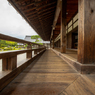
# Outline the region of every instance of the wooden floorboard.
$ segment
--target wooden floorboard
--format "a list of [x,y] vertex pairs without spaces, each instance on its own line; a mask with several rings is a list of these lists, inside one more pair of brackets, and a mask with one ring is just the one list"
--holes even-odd
[[[0,95],[95,95],[95,89],[94,84],[92,87],[92,84],[88,81],[85,80],[88,78],[84,77],[84,79],[79,73],[74,70],[65,62],[59,57],[51,50],[46,50],[43,55],[32,63],[20,74],[6,87],[0,92]],[[32,67],[32,64],[36,64],[34,65]]]
[[[77,51],[67,49],[65,54],[63,53],[61,53],[68,57],[76,61],[77,61]],[[60,52],[60,48],[53,48],[56,50]]]

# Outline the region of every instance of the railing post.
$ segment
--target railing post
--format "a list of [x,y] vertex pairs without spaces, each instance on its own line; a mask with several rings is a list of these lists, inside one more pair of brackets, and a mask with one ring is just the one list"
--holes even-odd
[[12,70],[16,68],[17,68],[17,55],[12,57],[7,58],[3,58],[2,61],[2,71]]
[[32,58],[32,49],[31,51],[27,51],[27,58]]
[[34,54],[37,54],[37,50],[34,50]]
[[27,49],[30,50],[31,50],[31,51],[27,51],[26,56],[28,58],[32,58],[32,49],[32,45],[30,44],[28,44]]

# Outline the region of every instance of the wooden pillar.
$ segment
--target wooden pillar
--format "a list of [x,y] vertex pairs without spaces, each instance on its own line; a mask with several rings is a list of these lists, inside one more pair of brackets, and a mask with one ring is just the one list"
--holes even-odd
[[54,37],[53,39],[53,50],[54,48]]
[[59,45],[61,48],[61,41],[59,40],[60,45]]
[[40,48],[40,45],[38,45],[38,48]]
[[7,58],[3,58],[2,61],[2,71],[12,70],[16,68],[17,68],[17,55],[12,57]]
[[73,37],[71,32],[67,34],[68,38],[67,36],[67,41],[68,45],[67,48],[73,48],[74,48],[74,44],[73,47],[72,47],[73,39],[72,41]]
[[34,50],[34,54],[37,54],[37,50]]
[[29,58],[32,58],[32,51],[33,50],[29,51],[26,53],[28,55],[25,57]]
[[79,0],[78,4],[79,12],[79,18],[78,33],[78,62],[82,63],[83,64],[90,64],[94,63],[95,65],[95,0]]
[[57,49],[58,47],[58,40],[57,42]]
[[60,41],[58,41],[58,48],[60,48]]
[[62,0],[62,4],[61,15],[61,30],[60,28],[61,32],[61,40],[60,38],[61,42],[61,51],[62,53],[66,53],[66,7],[67,3],[66,5],[67,1],[68,0]]
[[57,42],[58,44],[58,49],[59,47],[59,41]]
[[51,44],[51,39],[50,42],[50,49],[52,45]]
[[32,50],[31,50],[32,48],[31,44],[28,44],[27,49],[30,49],[31,51],[29,51],[26,53],[26,57],[28,58],[32,58],[32,54]]

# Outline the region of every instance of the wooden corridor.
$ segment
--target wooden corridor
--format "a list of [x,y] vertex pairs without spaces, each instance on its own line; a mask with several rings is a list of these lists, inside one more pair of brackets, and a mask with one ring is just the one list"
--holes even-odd
[[[92,77],[88,75],[89,76],[79,74],[79,73],[74,70],[65,62],[60,58],[51,50],[46,50],[41,57],[38,58],[30,65],[20,74],[6,87],[0,93],[0,95],[95,95],[95,87],[94,80],[92,83]],[[95,80],[95,77],[93,77],[94,78]]]

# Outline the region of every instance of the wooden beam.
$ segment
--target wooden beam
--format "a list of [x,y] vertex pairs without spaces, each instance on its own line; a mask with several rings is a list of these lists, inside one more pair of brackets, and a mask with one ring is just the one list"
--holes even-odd
[[37,12],[42,13],[53,9],[57,6],[53,6],[52,7],[42,10],[39,11]]
[[43,24],[41,20],[39,19],[41,18],[38,13],[38,8],[36,4],[36,0],[35,1],[35,3],[37,14],[40,24],[41,24],[42,32],[44,35],[46,40],[47,38],[44,31],[43,26]]
[[57,3],[57,5],[55,15],[52,28],[51,35],[51,40],[52,38],[53,32],[53,28],[55,28],[57,22],[61,9],[61,5],[62,1],[60,0],[58,0]]
[[17,55],[14,56],[6,58],[3,58],[2,61],[2,71],[15,70],[13,69],[17,68]]
[[62,53],[66,53],[66,9],[67,5],[66,7],[67,3],[67,0],[63,0],[65,1],[62,0],[62,5],[61,14],[61,34],[60,32],[61,36],[61,40],[60,38],[61,42],[61,51]]
[[55,10],[51,10],[46,12],[42,14],[41,15],[38,11],[39,16],[43,16],[47,15],[51,13],[54,13]]
[[79,17],[78,15],[79,19],[78,32],[78,62],[82,63],[83,64],[95,64],[95,0],[79,0],[78,6],[79,10]]
[[[47,23],[49,18],[49,21],[52,17],[53,20],[52,15],[51,15],[47,17],[40,18],[41,21],[45,21],[46,22],[47,20]],[[35,22],[34,20],[38,19],[36,18],[38,17],[29,19],[30,21],[34,21]]]
[[32,50],[31,52],[27,52],[26,55],[27,58],[32,58]]
[[29,16],[28,17],[29,19],[34,18],[32,19],[37,18],[38,18],[37,14],[38,15],[39,15],[39,19],[40,18],[45,17],[47,17],[51,15],[53,16],[54,12],[51,12],[50,14],[46,15],[40,15],[38,13],[35,15]]
[[37,8],[35,7],[29,9],[25,8],[21,8],[24,12],[28,12],[33,11]]
[[53,39],[53,50],[54,48],[54,37]]
[[52,2],[42,6],[38,7],[37,8],[38,11],[42,8],[52,5],[56,3],[56,1],[54,2]]
[[[38,14],[41,15],[46,14],[50,12],[54,11],[56,10],[50,10],[55,8],[55,6],[49,8],[48,8],[44,10],[38,11]],[[37,11],[34,11],[32,12],[31,13],[32,9],[27,9],[26,12],[25,11],[24,9],[25,15],[26,13],[27,12],[28,12],[26,16],[32,16],[30,15],[34,16],[33,15],[35,16],[37,13]],[[29,11],[29,10],[30,10],[30,14]],[[36,9],[36,8],[35,7],[35,9]]]

